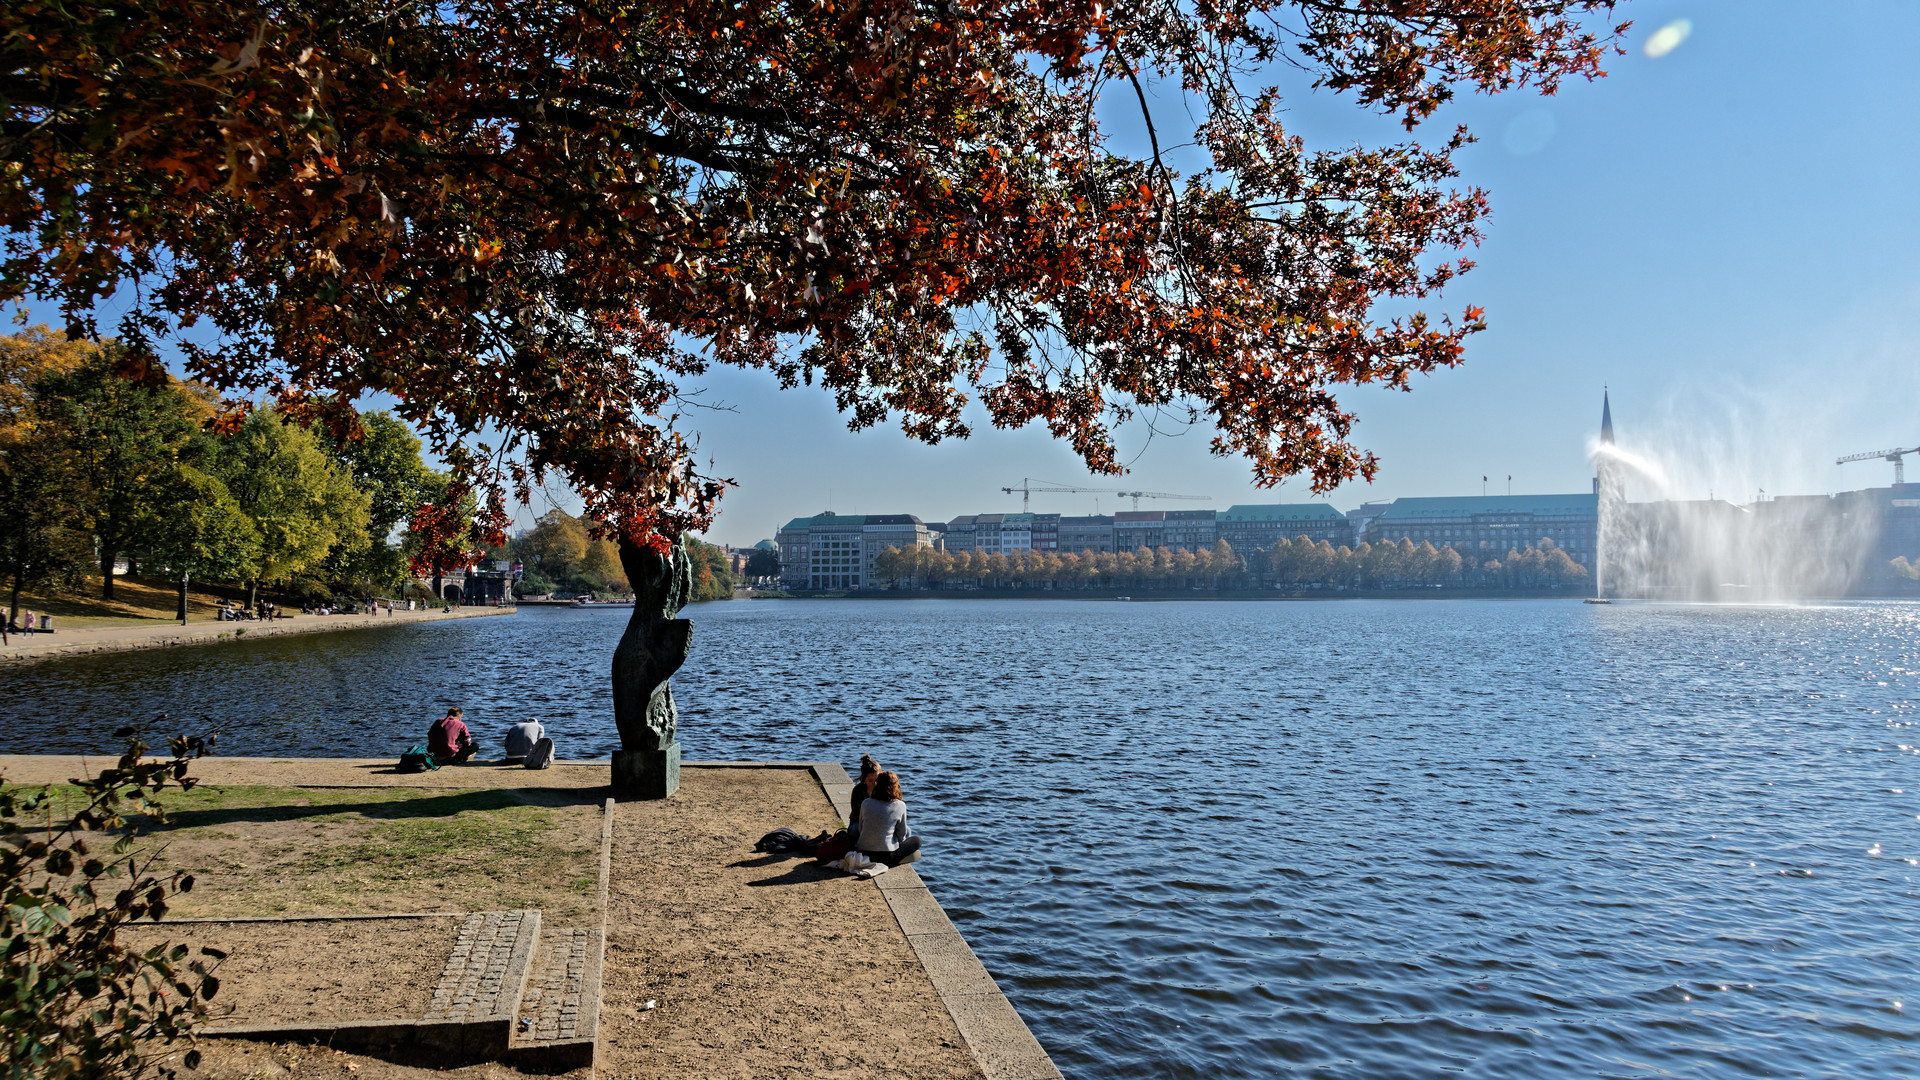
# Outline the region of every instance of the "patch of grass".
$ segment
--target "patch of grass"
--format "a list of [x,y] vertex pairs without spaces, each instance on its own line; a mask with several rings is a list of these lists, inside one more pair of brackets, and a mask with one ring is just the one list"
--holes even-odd
[[[598,884],[591,871],[597,853],[598,817],[590,803],[553,791],[400,788],[308,789],[263,785],[210,785],[166,797],[167,824],[140,823],[163,848],[162,862],[203,876],[202,886],[176,909],[179,916],[266,915],[321,911],[460,910],[540,907],[558,919],[584,910]],[[56,802],[76,809],[77,790],[64,785],[55,788]]]

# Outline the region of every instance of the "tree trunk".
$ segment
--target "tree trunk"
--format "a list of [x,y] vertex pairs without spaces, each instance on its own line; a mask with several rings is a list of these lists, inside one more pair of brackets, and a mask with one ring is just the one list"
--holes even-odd
[[115,599],[115,568],[117,561],[117,551],[103,549],[101,556],[101,567],[103,575],[103,598],[110,601]]
[[178,592],[177,618],[184,627],[188,621],[188,600],[190,575],[183,571],[180,577]]
[[19,613],[19,599],[24,583],[24,571],[17,569],[12,582],[9,608],[4,622],[0,624],[0,640],[5,637],[4,629],[11,626],[17,621]]
[[249,598],[247,611],[252,612],[257,606],[257,602],[259,583],[257,579],[249,580]]

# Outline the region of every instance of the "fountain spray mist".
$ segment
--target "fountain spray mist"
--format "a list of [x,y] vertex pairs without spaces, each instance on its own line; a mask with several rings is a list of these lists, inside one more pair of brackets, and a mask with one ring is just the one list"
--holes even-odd
[[[1598,597],[1778,603],[1849,594],[1868,572],[1879,524],[1879,505],[1865,493],[1761,499],[1742,506],[1723,499],[1685,499],[1671,478],[1676,471],[1653,454],[1616,444],[1608,400],[1604,398],[1601,436],[1591,448],[1598,498],[1598,538],[1595,577]],[[1630,489],[1643,501],[1628,501]]]

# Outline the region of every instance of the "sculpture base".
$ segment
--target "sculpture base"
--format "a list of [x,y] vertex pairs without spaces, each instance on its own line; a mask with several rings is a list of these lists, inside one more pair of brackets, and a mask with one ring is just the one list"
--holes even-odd
[[672,795],[678,789],[682,747],[677,741],[660,750],[614,751],[612,763],[612,786],[617,797],[629,799],[659,799]]

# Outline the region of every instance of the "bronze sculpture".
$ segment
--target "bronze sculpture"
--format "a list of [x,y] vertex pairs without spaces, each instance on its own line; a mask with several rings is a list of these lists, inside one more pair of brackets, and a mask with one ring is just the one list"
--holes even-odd
[[613,760],[613,785],[617,793],[632,798],[664,798],[678,789],[680,750],[676,735],[677,715],[669,680],[687,658],[691,646],[692,621],[675,617],[691,595],[693,575],[689,556],[683,541],[676,537],[665,554],[642,546],[623,536],[619,540],[620,559],[635,596],[634,611],[615,651],[611,668],[616,725],[623,743]]

